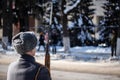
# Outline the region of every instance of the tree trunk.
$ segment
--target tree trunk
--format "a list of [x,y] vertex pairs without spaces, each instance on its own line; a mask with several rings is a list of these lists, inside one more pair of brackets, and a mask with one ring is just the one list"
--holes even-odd
[[31,31],[35,31],[35,19],[33,15],[29,15],[29,30]]
[[70,41],[69,36],[63,36],[63,38],[64,50],[65,53],[70,53]]
[[29,17],[28,19],[28,14],[23,14],[24,17],[21,17],[20,15],[20,32],[30,31],[29,30],[29,19],[28,21]]
[[62,8],[62,13],[61,11],[62,16],[61,19],[62,17],[61,22],[62,20],[63,32],[63,39],[64,51],[65,53],[69,53],[70,51],[70,41],[68,29],[67,22],[67,14],[64,14],[64,3],[65,5],[64,0],[62,2],[62,6],[61,4]]
[[62,21],[63,29],[63,39],[64,51],[65,53],[69,53],[70,51],[70,42],[69,33],[67,29],[67,15],[64,14],[63,17]]
[[20,32],[20,22],[19,21],[15,24],[13,24],[13,33],[12,31],[13,35],[12,33],[13,36]]
[[3,7],[3,34],[2,43],[3,49],[7,49],[8,44],[11,44],[12,34],[12,12],[11,5],[12,7],[12,2],[13,1],[9,0],[9,5],[7,4],[7,0],[4,0]]

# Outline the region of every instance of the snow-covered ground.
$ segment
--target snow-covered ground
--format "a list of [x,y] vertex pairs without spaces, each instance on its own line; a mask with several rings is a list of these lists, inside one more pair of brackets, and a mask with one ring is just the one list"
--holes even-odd
[[[49,52],[51,56],[51,59],[54,60],[71,60],[78,61],[93,62],[107,60],[111,59],[110,55],[111,51],[111,48],[109,47],[102,47],[88,46],[78,47],[78,46],[70,48],[70,53],[64,53],[64,47],[58,46],[57,47],[57,54],[52,54],[51,50],[52,48],[51,46],[50,48],[50,52]],[[0,46],[0,52],[3,53],[10,55],[12,54],[16,54],[16,53],[13,48],[14,47],[9,46],[8,49],[8,51],[2,49],[1,44]],[[45,52],[43,47],[41,45],[40,50],[40,51],[36,51],[36,56],[39,56],[44,57]],[[115,60],[117,60],[120,58],[116,58],[115,56]],[[38,45],[36,48],[36,50],[38,49]]]
[[[110,47],[101,47],[89,46],[85,46],[81,47],[78,46],[70,48],[70,53],[87,53],[92,54],[90,53],[94,54],[92,53],[97,54],[110,54],[111,52],[111,51]],[[8,51],[3,50],[1,44],[0,45],[0,51],[4,51],[8,54],[10,54],[14,52],[14,48],[11,46],[8,47]],[[60,46],[57,46],[57,53],[64,53],[64,47]],[[44,50],[42,46],[40,47],[40,51],[42,51],[43,53]],[[50,47],[50,51],[52,49],[52,47]],[[39,54],[39,51],[37,51],[37,54]],[[38,47],[37,45],[36,50]],[[51,53],[52,52],[50,52],[50,53]]]
[[[70,48],[70,52],[73,53],[111,53],[110,47],[102,47],[88,46],[83,46],[81,47],[78,46]],[[64,52],[64,47],[60,46],[57,46],[57,51],[60,52]],[[9,50],[13,50],[13,47],[9,46],[8,49]],[[0,51],[2,51],[3,50],[1,44],[0,45]],[[41,46],[40,50],[43,51],[44,50],[42,46]],[[38,47],[37,45],[36,50]],[[52,48],[51,46],[50,49]]]

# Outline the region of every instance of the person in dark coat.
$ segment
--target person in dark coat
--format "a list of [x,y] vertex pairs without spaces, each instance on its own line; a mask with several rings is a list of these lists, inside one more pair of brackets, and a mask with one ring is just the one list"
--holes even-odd
[[56,31],[57,30],[53,30],[51,36],[51,40],[52,50],[53,54],[56,54],[57,50],[56,51],[56,47],[58,40],[58,35]]
[[41,32],[39,38],[39,42],[38,51],[39,51],[41,46],[43,46],[45,52],[45,46],[44,39],[45,41],[43,32]]
[[117,30],[112,29],[114,30],[112,30],[111,41],[111,57],[116,56],[116,52],[117,40]]
[[12,38],[12,42],[14,47],[18,54],[20,54],[20,58],[16,61],[10,64],[8,68],[7,76],[7,80],[51,80],[50,74],[48,69],[44,66],[43,65],[36,62],[34,56],[36,51],[37,39],[34,33],[35,32],[21,32],[19,33]]

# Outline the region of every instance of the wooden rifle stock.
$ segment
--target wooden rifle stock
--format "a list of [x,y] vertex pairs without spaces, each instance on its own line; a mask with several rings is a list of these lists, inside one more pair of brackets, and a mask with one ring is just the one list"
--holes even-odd
[[48,69],[50,72],[50,60],[49,47],[49,43],[46,44],[46,48],[45,61],[45,65]]

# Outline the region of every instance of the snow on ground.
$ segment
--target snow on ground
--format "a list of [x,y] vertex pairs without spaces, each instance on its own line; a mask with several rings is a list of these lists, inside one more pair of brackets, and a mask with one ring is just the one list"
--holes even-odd
[[[70,53],[64,53],[64,47],[58,46],[57,47],[57,54],[52,54],[52,47],[50,47],[50,52],[49,52],[51,56],[51,59],[54,60],[62,60],[77,61],[90,62],[94,62],[109,60],[111,59],[110,55],[111,51],[111,48],[109,47],[100,47],[90,46],[86,46],[80,47],[78,46],[70,48]],[[0,51],[1,53],[5,53],[9,55],[13,54],[17,54],[16,53],[13,48],[14,47],[9,46],[8,49],[8,51],[2,49],[1,44],[0,47]],[[43,58],[45,53],[44,49],[41,45],[40,50],[40,51],[36,51],[36,56],[41,56]],[[36,48],[36,50],[38,49],[38,45]],[[116,61],[116,56],[115,59]],[[117,59],[118,61],[118,58]]]
[[105,47],[107,48],[99,47],[89,46],[85,46],[83,47],[75,47],[71,48],[71,51],[74,52],[78,52],[91,53],[110,53],[111,51],[110,52],[110,47]]

